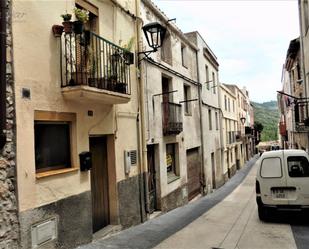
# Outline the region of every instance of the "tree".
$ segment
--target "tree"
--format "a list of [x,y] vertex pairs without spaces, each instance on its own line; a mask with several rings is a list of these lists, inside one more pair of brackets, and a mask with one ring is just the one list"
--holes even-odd
[[254,127],[255,131],[259,132],[260,134],[262,132],[264,128],[263,124],[257,121],[254,122]]

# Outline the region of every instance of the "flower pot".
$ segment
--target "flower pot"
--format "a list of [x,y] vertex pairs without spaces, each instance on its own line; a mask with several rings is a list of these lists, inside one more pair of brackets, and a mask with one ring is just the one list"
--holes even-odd
[[75,21],[73,24],[73,29],[75,34],[82,34],[83,30],[83,26],[84,26],[82,22],[78,21]]
[[64,30],[65,33],[68,34],[72,33],[73,23],[70,21],[65,21],[61,24],[63,24]]
[[55,37],[61,37],[64,27],[60,25],[53,25],[52,28],[53,33]]
[[124,52],[124,55],[125,63],[128,65],[134,64],[134,54],[130,52]]

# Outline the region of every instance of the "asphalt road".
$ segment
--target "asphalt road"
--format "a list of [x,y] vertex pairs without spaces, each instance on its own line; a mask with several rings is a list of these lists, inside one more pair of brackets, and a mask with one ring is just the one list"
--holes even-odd
[[272,219],[267,222],[262,222],[258,219],[256,202],[255,201],[255,175],[256,171],[254,164],[257,158],[253,158],[252,160],[222,187],[211,194],[201,198],[194,202],[182,207],[176,209],[142,224],[120,232],[108,238],[98,240],[90,244],[77,248],[82,249],[106,248],[137,249],[151,248],[162,249],[172,248],[183,249],[191,248],[194,249],[213,249],[217,248],[228,249],[232,248],[235,249],[291,249],[295,248],[302,249],[309,248],[309,220],[307,214],[291,212],[277,212],[272,215]]
[[125,249],[143,249],[152,248],[159,244],[166,239],[170,237],[204,214],[230,194],[245,178],[258,158],[253,158],[224,185],[213,193],[201,198],[194,202],[179,208],[173,210],[154,219],[148,221],[140,225],[130,228],[105,239],[101,239],[86,245],[78,247],[80,249],[118,248]]

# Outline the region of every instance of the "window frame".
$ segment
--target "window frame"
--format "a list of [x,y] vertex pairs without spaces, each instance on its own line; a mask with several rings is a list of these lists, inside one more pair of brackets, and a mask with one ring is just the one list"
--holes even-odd
[[[52,167],[48,167],[48,166],[38,170],[35,165],[35,169],[36,177],[39,178],[47,176],[52,175],[78,170],[77,164],[77,160],[75,155],[77,155],[76,140],[76,113],[55,112],[51,111],[40,111],[36,110],[34,113],[33,129],[36,122],[49,123],[69,123],[69,137],[70,159],[70,167],[62,167],[58,168]],[[35,145],[35,130],[33,130],[33,140]],[[35,146],[34,147],[34,153],[36,153]],[[34,160],[36,157],[34,154]]]
[[[279,179],[283,177],[283,174],[282,161],[280,157],[266,157],[268,158],[264,158],[261,162],[260,167],[260,174],[261,178],[268,179]],[[274,159],[272,158],[277,158],[281,161],[280,162],[281,176],[279,177],[268,177],[262,176],[262,169],[264,160],[269,159]]]
[[[166,143],[165,146],[166,162],[166,166],[167,182],[168,184],[180,178],[179,165],[179,156],[178,143]],[[168,171],[167,160],[168,151],[167,147],[169,146],[173,146],[173,153],[174,155],[172,169],[171,171]]]

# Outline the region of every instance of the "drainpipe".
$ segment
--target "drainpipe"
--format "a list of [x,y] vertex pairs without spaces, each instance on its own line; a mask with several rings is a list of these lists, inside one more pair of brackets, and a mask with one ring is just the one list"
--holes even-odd
[[[300,33],[300,43],[301,49],[302,63],[303,81],[305,93],[305,97],[307,98],[308,97],[307,90],[307,79],[305,63],[304,45],[303,39],[304,35],[303,30],[303,26],[302,19],[303,15],[301,9],[301,0],[298,1],[299,13]],[[307,147],[306,149],[308,154],[309,147],[308,149],[309,141],[309,133],[307,133]],[[308,117],[308,107],[306,104],[306,117]],[[293,143],[295,142],[293,141],[292,141]],[[293,139],[294,141],[294,136]],[[305,14],[306,16],[306,13]]]
[[6,136],[4,132],[6,128],[6,56],[6,11],[7,7],[6,4],[6,0],[1,0],[0,3],[0,11],[1,16],[0,21],[0,49],[1,53],[0,64],[0,149],[1,147],[2,149],[6,142]]
[[[139,149],[139,153],[141,156],[140,167],[141,173],[143,177],[143,182],[141,187],[143,187],[144,197],[145,201],[145,205],[146,213],[149,213],[150,207],[149,202],[148,179],[146,173],[148,172],[147,167],[147,147],[146,140],[145,109],[145,98],[144,93],[145,91],[143,79],[143,72],[140,60],[138,55],[137,57],[138,68],[140,72],[138,81],[139,87],[139,100],[140,128],[139,130],[140,132],[141,145]],[[136,5],[137,27],[137,39],[138,45],[137,54],[143,50],[140,43],[141,39],[141,29],[142,31],[140,13],[139,14],[140,7],[140,0],[136,0]]]
[[202,84],[200,84],[199,64],[198,55],[198,51],[196,51],[196,55],[197,73],[197,82],[199,83],[198,86],[198,100],[199,104],[200,120],[200,129],[201,135],[200,133],[201,139],[201,151],[202,151],[201,155],[202,159],[201,172],[201,178],[202,190],[202,194],[205,194],[205,189],[206,185],[205,174],[204,163],[205,165],[204,152],[204,133],[203,124],[202,105],[202,97],[201,99]]

